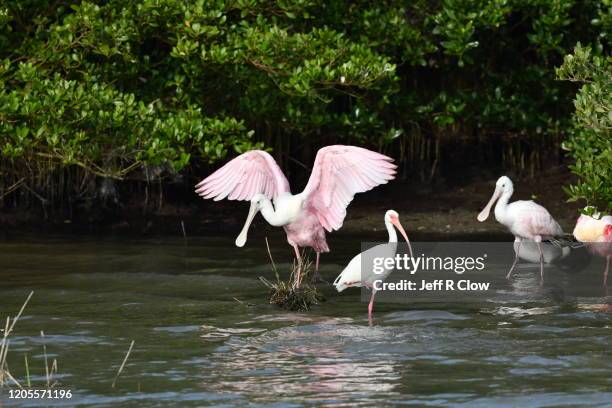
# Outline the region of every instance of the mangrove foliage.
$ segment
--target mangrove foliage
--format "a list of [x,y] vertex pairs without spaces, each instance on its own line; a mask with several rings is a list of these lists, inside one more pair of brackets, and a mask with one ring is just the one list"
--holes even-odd
[[[122,201],[136,194],[145,207],[153,201],[161,204],[164,188],[173,183],[191,187],[209,164],[255,147],[270,149],[292,177],[299,177],[320,145],[332,143],[368,145],[398,158],[402,177],[425,181],[456,177],[458,165],[466,177],[472,169],[510,170],[517,175],[532,175],[563,162],[561,143],[565,139],[581,182],[570,189],[572,196],[604,207],[610,203],[610,116],[608,38],[610,0],[416,0],[412,1],[230,0],[136,0],[132,1],[0,0],[0,208],[32,208],[64,212]],[[572,100],[579,86],[556,78],[555,68],[563,63],[559,77],[585,82],[576,97],[576,112],[572,121]],[[563,59],[579,41],[584,45],[570,58]]]

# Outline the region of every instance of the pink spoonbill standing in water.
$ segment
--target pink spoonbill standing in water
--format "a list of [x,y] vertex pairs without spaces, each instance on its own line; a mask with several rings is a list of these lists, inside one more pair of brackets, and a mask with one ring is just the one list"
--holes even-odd
[[497,221],[508,228],[518,241],[514,261],[507,275],[509,279],[518,262],[521,245],[524,240],[535,241],[539,252],[540,268],[541,279],[543,280],[544,268],[544,257],[541,245],[541,240],[563,235],[563,231],[559,225],[545,208],[532,201],[521,200],[510,203],[508,202],[514,191],[512,181],[506,176],[502,176],[497,180],[494,193],[489,202],[476,218],[483,223],[488,217],[493,204],[497,201],[494,211],[495,217]]
[[594,253],[605,258],[606,265],[604,271],[603,285],[607,286],[607,280],[610,267],[610,262],[612,258],[612,216],[609,215],[601,217],[598,213],[591,216],[582,214],[578,219],[573,234],[578,241],[585,243],[589,250]]
[[256,214],[260,212],[270,225],[283,227],[287,235],[287,241],[294,249],[298,264],[298,270],[295,283],[298,287],[301,281],[300,273],[301,259],[299,247],[312,247],[316,253],[316,270],[318,270],[320,253],[329,252],[325,233],[338,229],[342,226],[346,213],[346,209],[356,193],[367,191],[394,178],[397,169],[390,157],[363,148],[352,146],[333,145],[322,148],[317,153],[311,175],[305,189],[299,194],[291,194],[288,181],[271,155],[264,151],[254,150],[240,155],[197,184],[196,191],[201,197],[217,201],[226,198],[230,200],[249,200],[251,204],[245,224],[235,242],[236,246],[241,247],[246,243],[248,230]]

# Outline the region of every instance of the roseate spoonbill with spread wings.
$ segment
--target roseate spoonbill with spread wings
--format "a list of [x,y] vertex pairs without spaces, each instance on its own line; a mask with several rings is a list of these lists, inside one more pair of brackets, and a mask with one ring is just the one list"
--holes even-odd
[[541,244],[541,240],[563,235],[563,231],[559,225],[545,208],[535,202],[522,200],[513,202],[509,204],[509,200],[513,193],[513,184],[509,177],[503,176],[497,180],[494,192],[490,200],[482,211],[477,216],[478,221],[483,222],[487,219],[494,203],[498,200],[494,210],[495,217],[498,222],[507,227],[519,242],[515,252],[515,259],[507,275],[509,279],[518,262],[521,244],[524,240],[535,241],[539,252],[540,270],[541,279],[543,280],[544,260]]
[[610,261],[612,258],[612,216],[604,216],[600,218],[596,213],[594,217],[582,214],[578,219],[573,232],[574,237],[579,241],[585,243],[591,252],[606,258],[606,266],[604,272],[603,286],[607,286],[607,279],[610,266]]
[[270,154],[260,150],[253,150],[240,155],[197,184],[196,192],[205,199],[212,198],[216,201],[226,198],[230,200],[251,200],[250,209],[244,226],[234,243],[240,248],[246,243],[249,227],[257,212],[261,212],[266,221],[273,226],[282,226],[287,234],[287,241],[294,249],[298,264],[296,283],[299,287],[301,258],[299,247],[312,247],[316,253],[315,269],[318,271],[320,253],[330,251],[324,233],[339,229],[342,225],[346,214],[346,209],[356,193],[365,192],[394,178],[397,166],[392,163],[393,159],[384,155],[363,148],[352,146],[333,145],[321,148],[317,153],[311,175],[305,188],[301,193],[293,195],[290,190],[289,183],[279,167]]
[[371,288],[372,292],[371,298],[368,307],[368,317],[371,321],[376,290],[373,286],[375,281],[379,280],[384,281],[393,270],[393,268],[388,269],[383,267],[383,271],[379,274],[369,270],[374,265],[363,265],[362,262],[367,262],[379,257],[386,258],[391,258],[395,257],[398,242],[397,235],[395,228],[399,230],[407,243],[411,259],[413,255],[412,249],[406,233],[402,225],[399,220],[399,214],[393,210],[389,210],[385,213],[384,220],[389,237],[389,243],[375,246],[355,256],[335,280],[333,284],[339,293],[349,287],[360,287],[365,286]]

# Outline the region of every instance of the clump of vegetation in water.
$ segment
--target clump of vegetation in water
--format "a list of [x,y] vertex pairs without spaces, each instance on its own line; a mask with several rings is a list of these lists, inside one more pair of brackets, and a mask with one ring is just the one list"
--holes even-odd
[[[325,300],[324,296],[320,293],[312,282],[314,269],[311,261],[303,257],[301,264],[296,261],[293,265],[289,278],[286,282],[281,279],[270,252],[267,240],[266,238],[266,243],[272,266],[276,279],[275,281],[271,281],[263,277],[259,278],[269,290],[269,303],[274,304],[285,310],[296,311],[309,311],[313,305],[319,304]],[[301,274],[297,272],[301,270]]]
[[578,182],[566,188],[571,201],[584,200],[593,213],[597,210],[608,213],[612,210],[612,186],[609,182],[612,178],[612,138],[610,134],[612,127],[612,96],[610,91],[612,72],[612,58],[603,54],[603,50],[582,46],[578,43],[573,54],[567,55],[561,67],[557,69],[557,75],[560,79],[583,83],[574,100],[575,112],[573,118],[574,126],[563,147],[568,150],[575,161],[570,167],[573,173],[578,176]]
[[[0,339],[0,392],[3,390],[5,385],[9,387],[12,385],[16,386],[20,389],[24,389],[24,385],[31,389],[31,382],[27,354],[24,359],[26,375],[24,384],[22,385],[9,370],[7,360],[10,342],[10,337],[16,324],[19,320],[34,292],[30,292],[17,315],[13,318],[7,317],[5,326],[2,330],[2,336]],[[57,360],[54,358],[50,365],[47,353],[46,346],[44,342],[45,338],[44,332],[41,330],[41,337],[43,341],[43,352],[45,368],[46,384],[47,389],[53,388],[58,383],[53,380],[53,376],[57,374],[58,368]]]

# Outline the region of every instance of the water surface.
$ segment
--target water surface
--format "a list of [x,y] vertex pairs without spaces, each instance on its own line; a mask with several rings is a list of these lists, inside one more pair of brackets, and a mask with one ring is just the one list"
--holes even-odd
[[[606,305],[611,295],[603,289],[583,298],[559,299],[552,295],[511,298],[502,296],[477,303],[377,304],[373,325],[369,325],[358,289],[336,294],[329,287],[323,289],[328,301],[306,313],[286,312],[266,303],[266,291],[257,276],[273,277],[262,241],[254,241],[238,251],[230,237],[176,239],[54,238],[32,236],[0,240],[0,318],[16,314],[31,289],[35,292],[12,336],[8,362],[12,373],[25,382],[24,354],[28,358],[33,386],[45,386],[43,342],[50,360],[57,359],[59,370],[56,388],[71,389],[75,397],[55,404],[123,407],[144,406],[267,406],[282,407],[327,405],[340,406],[445,406],[472,407],[611,406],[612,397],[612,314]],[[352,244],[333,241],[333,253],[323,257],[322,275],[331,280],[360,248],[357,240]],[[287,272],[292,250],[281,240],[271,243],[279,269]],[[533,284],[535,269],[521,268],[505,292]],[[7,400],[6,388],[0,398],[0,406],[49,406],[49,402]],[[110,386],[132,340],[136,343],[115,389]],[[584,277],[592,285],[600,276]],[[490,273],[504,274],[503,267]]]

